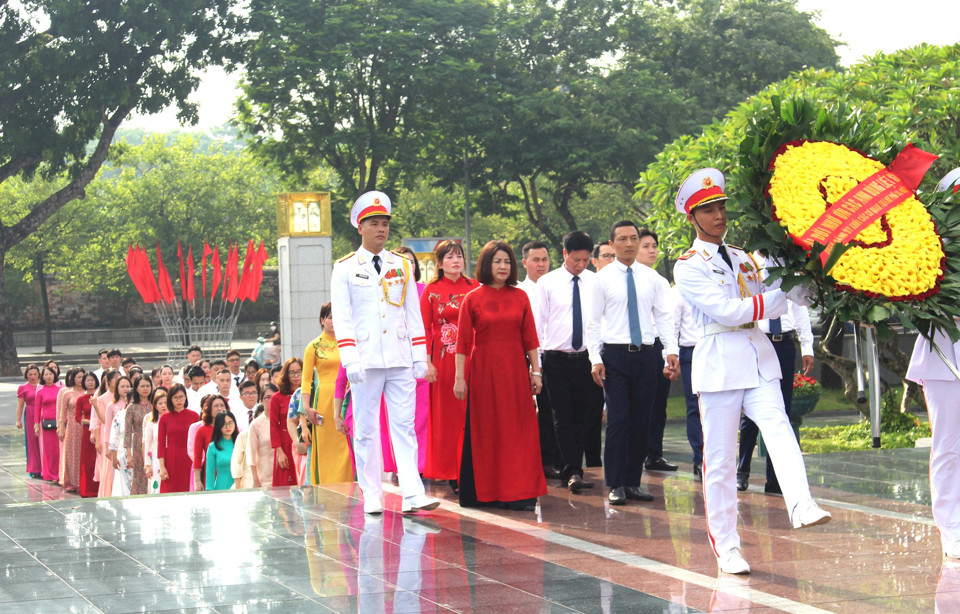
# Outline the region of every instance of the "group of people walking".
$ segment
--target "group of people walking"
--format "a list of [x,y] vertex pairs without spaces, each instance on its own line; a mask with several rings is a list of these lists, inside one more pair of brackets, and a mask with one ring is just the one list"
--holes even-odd
[[[386,251],[393,205],[386,193],[368,192],[355,201],[350,217],[361,238],[361,246],[334,264],[330,301],[319,310],[320,335],[298,356],[269,372],[249,364],[241,370],[238,352],[207,364],[196,347],[178,376],[168,365],[144,374],[134,365],[113,365],[106,351],[98,373],[72,368],[61,386],[56,364],[27,367],[17,415],[26,414],[28,473],[88,496],[358,481],[367,514],[382,514],[383,471],[397,474],[404,513],[433,510],[440,501],[425,494],[423,478],[447,482],[462,505],[532,511],[552,478],[576,495],[595,486],[584,477],[584,466],[602,466],[609,504],[654,500],[641,484],[643,470],[677,470],[661,456],[666,397],[672,380],[683,379],[695,477],[703,483],[709,541],[723,573],[749,573],[737,530],[737,489],[744,490],[757,431],[763,434],[770,455],[765,492],[782,494],[793,527],[814,527],[832,518],[812,500],[799,445],[788,418],[795,335],[800,338],[803,369],[812,368],[812,338],[807,311],[813,292],[803,283],[786,292],[767,280],[765,257],[726,244],[725,180],[720,170],[705,168],[690,175],[677,193],[676,206],[698,237],[676,264],[674,288],[653,269],[658,257],[658,235],[629,221],[616,222],[600,244],[579,230],[563,237],[563,265],[550,272],[547,246],[529,243],[523,250],[524,283],[517,283],[520,265],[510,245],[493,240],[481,248],[473,280],[465,274],[465,254],[458,242],[442,241],[436,248],[436,275],[421,284],[419,262],[410,250]],[[953,392],[934,386],[927,399],[938,417],[934,426],[934,507],[948,556],[957,556],[956,498],[942,476],[956,466],[957,442],[942,437],[941,398]],[[601,455],[600,436],[604,412],[607,426]]]

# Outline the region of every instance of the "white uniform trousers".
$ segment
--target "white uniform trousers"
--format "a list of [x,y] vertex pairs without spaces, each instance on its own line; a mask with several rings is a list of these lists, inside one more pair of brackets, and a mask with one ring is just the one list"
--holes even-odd
[[417,442],[415,432],[416,381],[413,377],[411,366],[380,369],[366,369],[364,382],[352,385],[354,425],[354,449],[359,485],[365,498],[382,499],[382,461],[380,427],[381,395],[385,398],[388,411],[388,424],[397,467],[398,478],[405,504],[425,494],[424,487],[419,475],[417,460]]
[[741,411],[757,424],[763,437],[781,487],[788,512],[799,502],[810,498],[809,487],[801,452],[784,409],[779,380],[764,380],[761,376],[761,384],[756,388],[700,393],[700,410],[704,442],[703,459],[703,483],[708,532],[711,544],[718,557],[732,548],[739,548],[741,544],[737,529],[737,505],[736,470],[738,451],[737,437]]
[[932,432],[932,445],[930,453],[930,483],[933,515],[944,545],[948,545],[960,539],[960,480],[957,476],[960,471],[960,408],[957,403],[960,398],[960,381],[924,380],[923,386]]

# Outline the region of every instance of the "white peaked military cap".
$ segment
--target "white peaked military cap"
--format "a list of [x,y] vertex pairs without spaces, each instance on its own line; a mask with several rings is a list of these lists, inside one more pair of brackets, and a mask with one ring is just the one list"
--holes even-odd
[[952,185],[954,193],[960,190],[960,167],[959,167],[952,170],[945,175],[938,184],[936,190],[939,192],[948,190]]
[[680,213],[687,214],[699,206],[715,202],[727,201],[727,197],[724,193],[725,181],[723,173],[715,168],[703,168],[692,173],[682,184],[676,196],[675,206]]
[[355,227],[359,227],[359,223],[368,217],[377,216],[391,216],[392,206],[391,200],[385,193],[378,191],[370,191],[361,195],[354,203],[351,212],[351,224]]

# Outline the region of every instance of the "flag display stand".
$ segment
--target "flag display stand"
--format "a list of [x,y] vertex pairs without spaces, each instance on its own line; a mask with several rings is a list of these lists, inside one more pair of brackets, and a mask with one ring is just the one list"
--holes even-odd
[[219,246],[210,247],[205,241],[200,265],[201,297],[197,298],[195,290],[196,273],[192,246],[188,246],[186,259],[179,241],[177,247],[179,266],[180,293],[175,293],[171,278],[162,258],[159,241],[156,248],[156,275],[151,267],[146,249],[138,245],[129,245],[126,262],[128,274],[145,303],[154,305],[168,345],[167,363],[172,364],[183,364],[188,348],[194,345],[201,347],[206,357],[221,358],[230,349],[242,305],[245,300],[257,301],[263,278],[263,266],[267,256],[263,243],[256,249],[253,240],[249,240],[243,266],[239,267],[239,244],[231,243],[227,248],[225,265],[221,263]]

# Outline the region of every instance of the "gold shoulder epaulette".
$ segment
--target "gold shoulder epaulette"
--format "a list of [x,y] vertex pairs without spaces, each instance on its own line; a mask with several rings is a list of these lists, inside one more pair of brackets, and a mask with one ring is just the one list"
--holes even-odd
[[335,261],[338,263],[346,260],[353,256],[353,255],[357,252],[353,251]]
[[697,253],[695,249],[691,248],[677,259],[680,260],[684,260],[688,259]]
[[727,247],[741,251],[746,251],[741,247],[730,244],[727,244],[726,243]]

